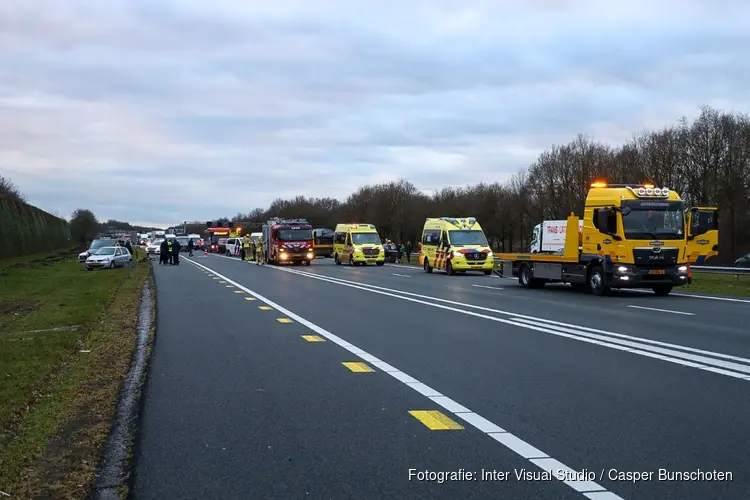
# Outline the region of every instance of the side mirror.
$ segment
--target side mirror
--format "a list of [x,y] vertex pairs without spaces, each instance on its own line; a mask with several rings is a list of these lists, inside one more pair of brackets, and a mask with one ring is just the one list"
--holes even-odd
[[626,206],[621,209],[622,216],[626,216],[630,214],[632,211],[631,207],[627,206]]

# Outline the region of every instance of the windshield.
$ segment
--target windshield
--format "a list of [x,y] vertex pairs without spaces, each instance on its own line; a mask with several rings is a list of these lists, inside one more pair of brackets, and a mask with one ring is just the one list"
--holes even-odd
[[279,229],[279,241],[305,241],[312,240],[312,229]]
[[187,246],[188,244],[189,239],[188,238],[181,237],[176,239],[182,246]]
[[362,245],[367,244],[376,245],[380,245],[381,241],[377,233],[352,233],[352,241],[354,245]]
[[449,238],[452,245],[457,246],[473,245],[488,246],[487,240],[484,234],[481,230],[457,230],[453,231],[449,231]]
[[114,242],[113,240],[94,240],[91,245],[90,248],[91,251],[107,246],[111,246],[115,243]]
[[156,240],[151,243],[152,246],[157,246],[161,245],[162,242],[164,242],[164,239],[158,239],[160,240]]
[[623,200],[622,207],[630,207],[631,211],[628,215],[622,215],[624,234],[626,239],[660,239],[675,240],[684,238],[684,226],[683,203],[678,201],[645,201]]
[[103,247],[105,248],[101,248],[94,252],[94,255],[102,256],[105,255],[114,255],[115,251],[115,248],[111,247]]

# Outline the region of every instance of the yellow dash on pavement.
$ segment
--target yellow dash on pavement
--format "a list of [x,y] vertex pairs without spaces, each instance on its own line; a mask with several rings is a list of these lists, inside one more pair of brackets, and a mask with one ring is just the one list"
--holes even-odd
[[323,342],[325,341],[322,337],[315,335],[302,335],[302,338],[309,342]]
[[438,410],[417,410],[413,411],[409,411],[410,414],[431,430],[462,430],[465,428],[451,419]]
[[253,297],[245,297],[245,300],[250,301],[254,301],[257,300]]
[[238,294],[242,294],[245,292],[241,290],[235,290],[234,293]]
[[226,285],[227,288],[234,288],[234,285]]
[[262,310],[271,310],[272,308],[268,306],[259,306],[259,309]]
[[342,364],[353,372],[361,373],[368,372],[374,372],[375,370],[365,363],[361,362],[343,362]]
[[291,319],[287,318],[277,318],[277,321],[281,323],[292,323],[293,321]]
[[220,280],[219,283],[224,284],[228,283],[227,282],[223,280]]
[[215,277],[212,279],[217,280],[220,278]]

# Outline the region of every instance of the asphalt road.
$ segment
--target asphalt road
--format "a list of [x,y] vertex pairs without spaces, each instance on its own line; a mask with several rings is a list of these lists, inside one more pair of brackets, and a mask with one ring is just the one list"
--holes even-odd
[[[262,267],[225,257],[198,255],[176,267],[157,267],[157,337],[145,386],[132,493],[135,499],[459,498],[608,499],[750,499],[750,460],[747,416],[750,412],[750,302],[624,292],[598,298],[564,289],[522,290],[514,281],[493,276],[447,276],[404,266],[364,267],[334,266],[331,260],[318,260],[308,267]],[[443,482],[438,473],[455,473]],[[415,473],[431,472],[427,480]]]

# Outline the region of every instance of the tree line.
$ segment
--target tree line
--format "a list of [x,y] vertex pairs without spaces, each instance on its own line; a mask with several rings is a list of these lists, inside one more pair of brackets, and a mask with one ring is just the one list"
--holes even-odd
[[217,226],[233,226],[246,223],[249,229],[273,216],[307,218],[314,226],[333,228],[339,222],[354,221],[374,223],[382,236],[398,242],[418,242],[425,218],[441,216],[474,216],[480,221],[494,249],[501,251],[526,251],[532,228],[542,220],[563,219],[571,212],[581,215],[590,184],[597,179],[604,179],[611,183],[642,183],[648,181],[680,192],[687,206],[718,206],[720,210],[720,254],[711,263],[729,263],[750,249],[750,118],[745,114],[720,111],[704,105],[699,116],[691,122],[683,118],[673,125],[657,131],[645,131],[635,135],[623,145],[614,147],[580,134],[566,145],[555,145],[541,153],[533,164],[512,176],[508,182],[484,183],[462,187],[447,187],[428,196],[405,180],[361,187],[342,202],[330,197],[277,199],[266,209],[258,208],[214,221]]

